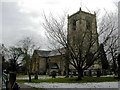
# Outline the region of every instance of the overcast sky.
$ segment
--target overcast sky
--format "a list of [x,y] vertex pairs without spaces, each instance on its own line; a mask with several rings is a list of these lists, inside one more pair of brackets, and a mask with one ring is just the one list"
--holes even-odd
[[[79,10],[80,7],[82,7],[82,10],[86,11],[90,10],[92,12],[97,10],[100,9],[101,11],[100,13],[102,14],[104,10],[105,9],[109,11],[114,11],[116,8],[115,4],[113,3],[118,1],[120,0],[16,0],[5,0],[0,3],[0,21],[3,21],[1,22],[0,23],[0,36],[2,36],[0,39],[0,44],[1,42],[3,43],[7,46],[9,46],[13,45],[18,41],[24,37],[28,36],[32,36],[36,41],[41,43],[41,49],[47,49],[47,42],[44,31],[45,31],[42,27],[41,25],[42,21],[42,19],[41,19],[43,11],[47,14],[51,12],[52,13],[55,15],[60,15],[64,10],[68,10],[68,14],[70,15],[74,13]],[[10,2],[11,1],[13,2]]]

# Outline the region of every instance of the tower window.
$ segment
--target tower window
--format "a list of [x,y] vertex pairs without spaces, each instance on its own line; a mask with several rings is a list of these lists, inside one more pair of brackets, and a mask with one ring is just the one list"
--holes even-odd
[[90,30],[91,26],[91,25],[90,21],[86,20],[86,29]]
[[73,26],[76,26],[76,20],[73,20]]
[[76,20],[73,20],[73,30],[76,30]]

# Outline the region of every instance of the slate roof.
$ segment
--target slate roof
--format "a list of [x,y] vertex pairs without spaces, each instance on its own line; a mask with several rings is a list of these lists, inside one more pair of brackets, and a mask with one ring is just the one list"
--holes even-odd
[[41,57],[44,57],[57,56],[62,54],[60,53],[65,54],[65,52],[66,51],[62,50],[60,52],[57,50],[48,51],[42,50],[37,50],[37,54]]
[[40,57],[48,57],[50,52],[52,51],[50,51],[38,50],[37,52]]

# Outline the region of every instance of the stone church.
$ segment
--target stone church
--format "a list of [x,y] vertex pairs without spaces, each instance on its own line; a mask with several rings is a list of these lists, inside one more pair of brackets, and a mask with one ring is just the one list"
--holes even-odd
[[[39,73],[40,74],[49,74],[53,71],[59,72],[57,73],[63,75],[65,74],[65,68],[66,66],[64,56],[65,52],[62,48],[61,51],[62,49],[62,53],[60,53],[56,50],[50,51],[39,50],[35,50],[33,54],[33,58],[35,61],[33,65],[33,72],[37,71],[38,69]],[[68,16],[68,37],[70,41],[74,42],[75,37],[78,32],[79,34],[79,39],[83,37],[81,37],[82,35],[82,31],[83,33],[86,29],[89,33],[89,29],[90,31],[91,29],[94,34],[94,38],[97,38],[97,41],[96,41],[94,46],[92,50],[94,51],[94,50],[98,48],[99,43],[98,42],[97,26],[96,19],[96,14],[92,14],[87,12],[82,11],[80,7],[80,10],[79,11],[75,13],[70,16]],[[102,67],[100,65],[98,62],[95,62],[94,65],[91,66],[90,69],[94,70]],[[73,71],[74,69],[70,64],[69,68]],[[85,49],[87,46],[87,40],[86,42]]]
[[33,70],[31,71],[36,72],[38,69],[40,75],[41,74],[49,74],[53,71],[60,72],[58,73],[63,74],[65,70],[65,65],[64,52],[65,52],[64,50],[62,54],[57,51],[58,50],[49,51],[39,50],[35,50],[33,54],[33,60],[35,61],[33,65]]

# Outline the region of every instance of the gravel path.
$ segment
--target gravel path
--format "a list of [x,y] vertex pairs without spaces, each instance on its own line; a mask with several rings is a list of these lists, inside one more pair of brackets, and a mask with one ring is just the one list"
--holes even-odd
[[25,83],[23,84],[27,85],[38,88],[118,88],[118,82],[102,82],[100,83]]
[[25,89],[33,90],[37,90],[29,86],[24,84],[18,83],[18,85],[20,88],[20,90],[27,90]]
[[21,88],[30,88],[30,86],[24,84],[18,83],[18,86]]

